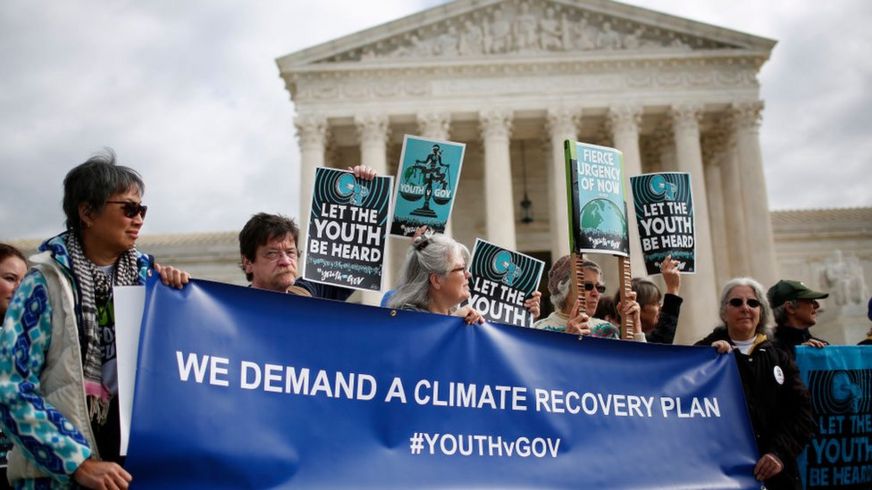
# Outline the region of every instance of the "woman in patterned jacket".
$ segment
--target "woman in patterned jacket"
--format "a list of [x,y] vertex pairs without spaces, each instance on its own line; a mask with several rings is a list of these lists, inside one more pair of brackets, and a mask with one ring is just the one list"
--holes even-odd
[[147,209],[140,201],[145,187],[136,171],[116,164],[112,151],[92,158],[71,170],[65,178],[63,202],[67,231],[41,244],[39,253],[31,258],[33,266],[12,298],[0,335],[0,422],[15,444],[9,455],[8,479],[18,488],[68,488],[77,485],[88,488],[127,488],[132,477],[121,466],[114,328],[113,285],[142,285],[153,267],[164,282],[179,288],[188,281],[188,274],[170,267],[160,268],[151,257],[134,249]]

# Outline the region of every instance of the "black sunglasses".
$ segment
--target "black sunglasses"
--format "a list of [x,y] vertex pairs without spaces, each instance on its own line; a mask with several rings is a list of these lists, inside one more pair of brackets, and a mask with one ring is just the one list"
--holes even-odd
[[583,285],[584,289],[589,292],[593,290],[595,286],[597,291],[601,294],[605,293],[606,289],[606,286],[602,284],[595,284],[591,282],[584,282]]
[[147,210],[147,206],[142,204],[128,201],[106,201],[106,204],[121,204],[124,215],[128,218],[134,218],[138,214],[144,219],[146,215]]
[[738,308],[742,307],[745,303],[751,308],[758,308],[762,304],[758,300],[754,299],[747,299],[747,302],[741,298],[732,298],[727,302],[732,306]]

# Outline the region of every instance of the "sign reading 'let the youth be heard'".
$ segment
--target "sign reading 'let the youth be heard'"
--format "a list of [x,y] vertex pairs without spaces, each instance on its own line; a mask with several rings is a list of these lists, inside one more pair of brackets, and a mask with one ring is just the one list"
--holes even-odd
[[469,303],[489,321],[519,326],[531,327],[534,319],[524,306],[525,300],[538,289],[544,266],[544,262],[529,256],[505,249],[484,240],[476,239],[471,258],[469,286],[471,295]]
[[316,169],[310,218],[308,228],[303,276],[308,280],[343,287],[365,290],[381,290],[383,267],[392,184],[392,177],[376,177],[372,180],[358,179],[351,172],[321,167]]
[[678,270],[684,273],[695,273],[695,233],[693,200],[690,173],[656,173],[630,177],[636,216],[642,251],[648,275],[660,273],[660,264],[668,256],[678,262]]
[[809,387],[814,417],[817,423],[817,431],[798,461],[805,489],[815,489],[865,490],[872,487],[872,346],[831,346],[821,349],[798,345],[796,349],[796,359],[803,382]]
[[732,355],[718,355],[712,348],[654,345],[574,336],[502,325],[466,325],[461,318],[320,300],[195,280],[179,291],[153,280],[147,285],[134,400],[130,445],[125,466],[140,489],[337,488],[725,488],[760,489],[751,474],[758,457]]
[[623,181],[623,157],[621,152],[616,149],[565,140],[565,155],[566,159],[571,248],[576,252],[610,253],[616,255],[629,256],[629,245],[625,196]]

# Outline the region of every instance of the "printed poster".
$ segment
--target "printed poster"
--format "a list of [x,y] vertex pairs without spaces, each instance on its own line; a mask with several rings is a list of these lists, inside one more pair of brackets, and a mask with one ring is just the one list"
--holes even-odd
[[822,349],[797,345],[796,358],[801,378],[810,390],[813,414],[817,427],[817,432],[797,461],[805,489],[831,489],[858,490],[872,488],[872,346],[828,346]]
[[383,266],[393,177],[388,176],[376,177],[370,181],[357,178],[349,171],[321,167],[316,169],[304,260],[304,278],[315,282],[356,289],[379,291],[382,287]]
[[524,301],[538,289],[544,267],[544,262],[523,254],[502,248],[494,244],[477,238],[472,253],[469,284],[471,296],[469,303],[489,321],[512,325],[531,327],[534,319],[524,306]]
[[684,273],[695,273],[695,228],[693,200],[690,174],[686,173],[669,172],[646,174],[630,177],[637,223],[647,275],[660,274],[660,264],[669,255],[678,262],[678,270]]
[[398,172],[394,214],[390,233],[399,236],[412,236],[419,226],[426,225],[438,232],[443,232],[450,216],[454,202],[465,150],[465,144],[447,141],[427,139],[405,134]]
[[571,247],[573,251],[581,253],[605,253],[624,256],[629,256],[629,244],[625,195],[623,183],[623,161],[622,154],[618,149],[565,140],[565,153],[567,164],[567,176]]

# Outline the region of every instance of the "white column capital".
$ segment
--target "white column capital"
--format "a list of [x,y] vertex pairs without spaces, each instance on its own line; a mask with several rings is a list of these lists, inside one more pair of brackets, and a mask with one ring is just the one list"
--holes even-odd
[[619,133],[634,132],[638,132],[638,127],[641,122],[641,118],[643,110],[641,105],[635,104],[623,104],[609,107],[606,120],[607,127],[613,136]]
[[294,123],[298,140],[299,146],[318,146],[322,147],[326,145],[327,133],[327,122],[325,117],[313,114],[299,114],[294,119]]
[[671,105],[670,112],[670,116],[672,123],[673,131],[699,131],[699,123],[702,116],[702,105],[690,103]]
[[354,122],[357,129],[357,133],[361,144],[374,143],[381,143],[387,141],[389,123],[387,114],[378,113],[372,113],[370,114],[359,114],[354,117]]
[[732,104],[730,110],[731,122],[736,130],[745,130],[754,132],[758,132],[762,117],[762,113],[764,106],[763,101],[752,101],[736,102]]
[[546,127],[551,137],[557,137],[562,138],[568,135],[572,135],[576,137],[578,133],[578,129],[581,121],[581,109],[575,109],[563,107],[548,108],[546,119]]
[[512,128],[513,111],[511,109],[499,108],[481,111],[479,114],[480,129],[483,139],[500,138],[509,139],[511,134]]
[[451,120],[451,113],[443,112],[428,112],[424,113],[418,113],[416,116],[419,134],[425,138],[447,140],[448,138]]

